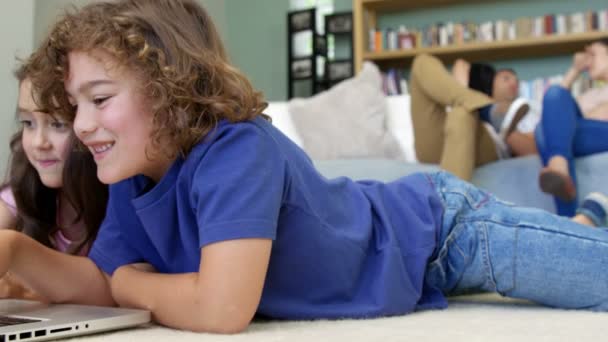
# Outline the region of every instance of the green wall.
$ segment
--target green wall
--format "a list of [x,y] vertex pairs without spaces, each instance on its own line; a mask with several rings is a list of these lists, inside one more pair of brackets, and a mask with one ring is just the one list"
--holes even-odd
[[0,118],[0,179],[5,180],[6,174],[5,170],[10,155],[9,142],[12,135],[17,129],[15,112],[18,98],[18,83],[13,74],[19,60],[25,58],[31,53],[33,47],[34,5],[33,0],[21,0],[13,2],[3,2],[3,7],[0,13],[0,40],[2,44],[0,48],[0,91],[2,95],[0,99],[0,106],[3,112]]
[[[267,99],[271,101],[285,100],[287,96],[287,15],[289,9],[289,0],[224,0],[227,32],[225,36],[225,42],[233,63],[243,71],[250,79],[256,88],[263,91]],[[335,11],[352,10],[352,0],[334,0]]]
[[[285,100],[287,91],[287,59],[286,16],[288,9],[288,0],[224,0],[227,30],[226,41],[233,62],[247,74],[257,88],[263,91],[269,100]],[[608,0],[506,0],[504,1],[487,1],[474,4],[468,4],[404,13],[388,14],[381,17],[379,21],[381,26],[397,26],[405,22],[408,26],[417,27],[426,25],[434,22],[465,19],[477,22],[500,19],[512,19],[522,16],[533,16],[554,13],[569,13],[582,10],[608,8]],[[571,55],[537,59],[519,59],[492,62],[499,67],[508,67],[516,70],[522,79],[526,79],[563,73],[570,64]],[[352,10],[352,0],[333,0],[336,11]]]
[[227,39],[226,34],[228,29],[226,19],[225,0],[197,0],[207,11],[211,15],[216,26],[225,43]]
[[268,100],[285,100],[287,92],[287,13],[289,9],[289,1],[285,0],[224,0],[226,8],[226,15],[227,33],[225,42],[232,60],[252,81],[256,88],[263,91]]

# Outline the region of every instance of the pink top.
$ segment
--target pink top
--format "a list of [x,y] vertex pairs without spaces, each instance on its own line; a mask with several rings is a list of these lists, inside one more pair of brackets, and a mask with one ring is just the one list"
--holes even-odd
[[578,97],[578,103],[582,112],[586,113],[590,111],[594,108],[602,103],[608,102],[608,85],[604,86],[590,89]]
[[[52,236],[52,241],[56,249],[62,252],[66,252],[75,245],[75,242],[67,238],[66,235],[72,235],[70,233],[84,232],[85,230],[84,222],[81,221],[68,228],[61,228]],[[10,210],[13,215],[17,216],[17,210],[14,196],[9,187],[6,187],[0,191],[0,199],[6,206]],[[85,257],[88,253],[90,246],[84,246],[78,254]],[[61,221],[58,210],[57,217],[57,222]]]

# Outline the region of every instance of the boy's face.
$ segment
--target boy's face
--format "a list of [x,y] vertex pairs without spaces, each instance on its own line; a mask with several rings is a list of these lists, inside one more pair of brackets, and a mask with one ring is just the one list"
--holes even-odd
[[492,96],[495,100],[500,101],[512,101],[518,97],[519,91],[519,81],[516,75],[512,71],[508,70],[501,70],[496,73],[493,81],[493,85]]
[[63,186],[63,171],[65,162],[69,154],[69,145],[71,132],[71,128],[70,124],[60,119],[39,111],[32,96],[31,81],[27,79],[22,82],[19,90],[18,109],[18,118],[22,126],[22,145],[29,162],[36,170],[42,183],[49,188],[59,188]]
[[93,155],[98,167],[98,177],[103,183],[111,184],[139,174],[143,174],[158,181],[170,166],[170,161],[156,159],[152,161],[145,152],[149,145],[151,132],[153,127],[153,116],[138,86],[137,78],[117,65],[112,57],[105,53],[99,51],[94,53],[73,52],[69,53],[69,74],[65,82],[65,88],[69,95],[71,103],[77,107],[74,128],[76,135],[89,149]]

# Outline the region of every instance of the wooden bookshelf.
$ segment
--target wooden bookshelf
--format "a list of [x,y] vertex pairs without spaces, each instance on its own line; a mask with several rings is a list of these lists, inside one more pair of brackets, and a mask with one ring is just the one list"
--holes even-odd
[[592,32],[558,35],[550,35],[538,38],[529,38],[513,40],[504,40],[492,42],[474,42],[447,46],[414,48],[414,49],[373,52],[368,52],[368,33],[370,29],[376,27],[377,17],[383,13],[458,4],[481,2],[483,0],[353,0],[354,30],[354,48],[355,70],[360,70],[364,60],[370,60],[379,65],[382,69],[391,67],[408,68],[415,56],[420,53],[427,53],[435,55],[445,63],[450,63],[459,57],[471,61],[487,61],[504,59],[540,57],[563,54],[569,54],[580,50],[587,44],[599,38],[608,36],[608,32]]

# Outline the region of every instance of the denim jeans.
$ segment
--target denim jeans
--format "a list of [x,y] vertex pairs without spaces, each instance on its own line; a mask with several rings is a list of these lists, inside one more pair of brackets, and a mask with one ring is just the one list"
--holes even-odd
[[608,311],[608,231],[603,228],[593,228],[575,223],[566,218],[538,209],[519,207],[502,201],[484,191],[445,172],[428,174],[443,202],[445,210],[437,248],[426,270],[425,281],[427,285],[439,289],[446,295],[475,292],[497,292],[504,296],[525,299],[552,307]]
[[[570,174],[573,180],[576,181],[574,158],[601,152],[608,151],[608,122],[588,119],[584,118],[578,105],[570,91],[560,86],[551,86],[546,92],[543,98],[543,108],[541,120],[535,131],[535,136],[537,147],[544,165],[546,165],[551,157],[558,155],[565,157],[568,161]],[[557,213],[564,216],[574,216],[577,206],[577,200],[569,201],[563,201],[555,198]]]

